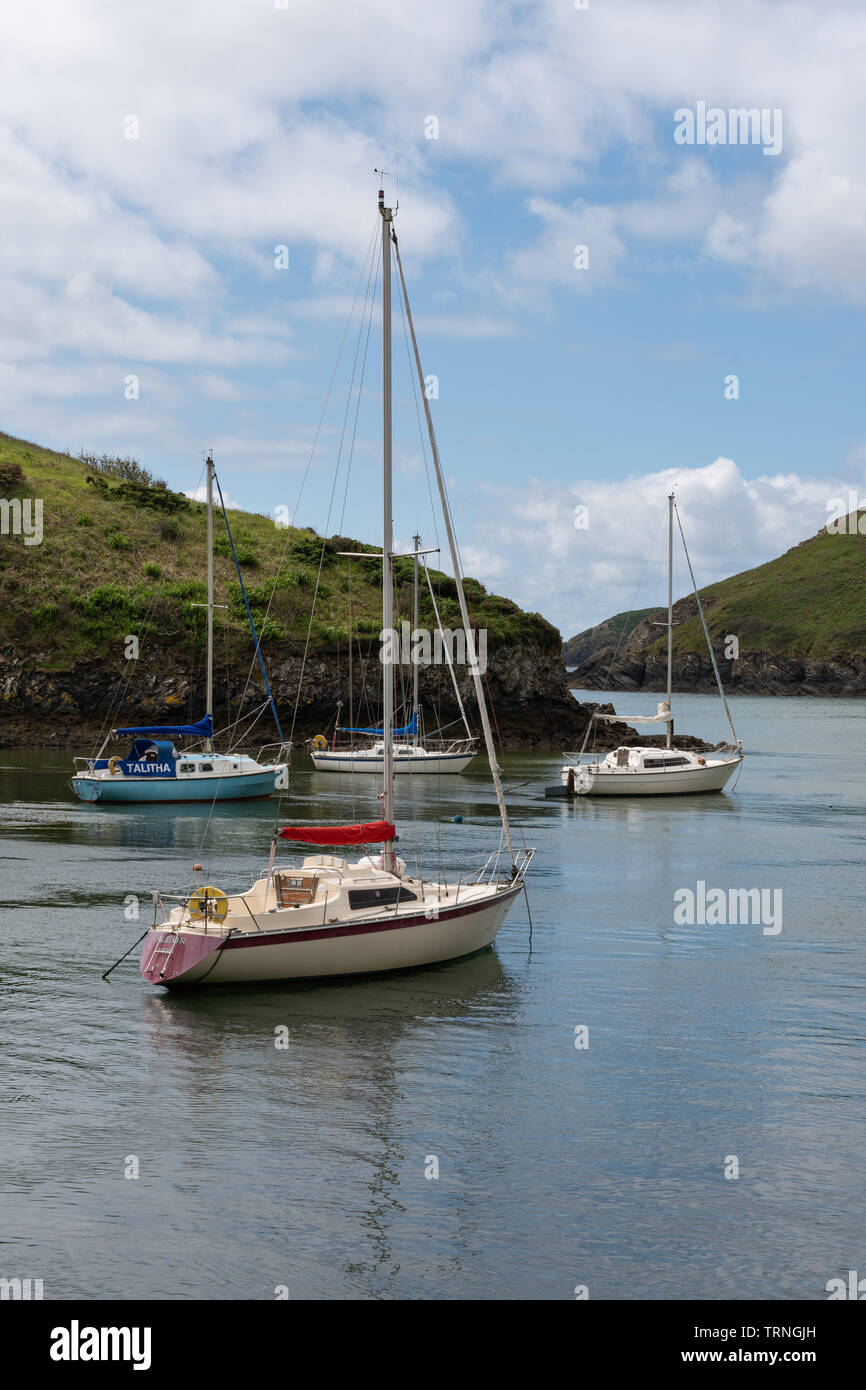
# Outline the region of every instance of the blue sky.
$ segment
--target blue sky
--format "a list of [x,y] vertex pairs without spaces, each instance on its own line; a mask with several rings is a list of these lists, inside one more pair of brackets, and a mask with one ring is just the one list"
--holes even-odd
[[[865,16],[855,3],[640,3],[636,0],[553,0],[512,6],[483,0],[335,0],[155,2],[136,8],[38,0],[4,19],[0,92],[0,172],[5,222],[0,257],[0,427],[54,447],[131,453],[178,489],[197,486],[204,449],[212,444],[226,494],[241,506],[268,513],[285,504],[300,523],[324,528],[347,373],[341,372],[300,505],[299,485],[376,215],[376,164],[387,167],[426,371],[440,380],[433,408],[467,570],[571,633],[622,608],[656,601],[662,554],[657,532],[666,490],[675,483],[699,581],[707,582],[764,561],[821,528],[836,498],[865,486],[863,303],[866,296]],[[395,324],[397,540],[434,535],[399,324]],[[379,344],[373,332],[344,529],[362,540],[378,540]],[[675,112],[698,106],[780,112],[781,153],[767,156],[760,144],[676,144]],[[274,247],[289,246],[290,269],[274,269]],[[589,507],[589,527],[574,528],[574,505]],[[588,246],[589,268],[574,268],[575,246]],[[128,374],[139,378],[138,399],[123,397]],[[728,375],[739,377],[739,398],[724,398]]]

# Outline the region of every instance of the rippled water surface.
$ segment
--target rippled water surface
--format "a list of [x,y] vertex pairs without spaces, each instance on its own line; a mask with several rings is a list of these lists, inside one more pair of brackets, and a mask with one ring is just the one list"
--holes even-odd
[[[207,809],[81,806],[69,792],[64,754],[0,749],[2,1049],[0,1101],[0,1276],[44,1278],[46,1297],[271,1299],[278,1285],[303,1298],[569,1298],[584,1283],[593,1298],[824,1298],[827,1279],[866,1266],[863,1182],[866,946],[862,888],[866,813],[866,703],[741,698],[732,706],[749,755],[735,789],[725,796],[617,802],[544,800],[560,759],[523,753],[507,758],[519,835],[539,849],[530,880],[532,941],[524,902],[515,905],[493,949],[460,963],[374,981],[218,990],[171,997],[140,979],[136,952],[104,983],[100,975],[147,926],[151,889],[182,890],[201,857],[207,882],[242,889],[265,863],[275,810],[266,802]],[[432,872],[439,856],[458,872],[479,864],[499,839],[495,803],[481,766],[469,775],[400,785],[401,854]],[[673,893],[703,880],[708,887],[781,889],[783,931],[769,936],[760,925],[676,925]],[[296,819],[377,818],[373,781],[317,774],[297,755],[286,814]],[[717,739],[724,734],[716,700],[697,696],[680,700],[680,728]],[[618,695],[618,710],[651,712],[656,697]],[[588,1027],[589,1048],[575,1048],[575,1028]],[[273,1046],[280,1025],[289,1028],[289,1047]],[[123,1176],[133,1155],[141,1176]]]

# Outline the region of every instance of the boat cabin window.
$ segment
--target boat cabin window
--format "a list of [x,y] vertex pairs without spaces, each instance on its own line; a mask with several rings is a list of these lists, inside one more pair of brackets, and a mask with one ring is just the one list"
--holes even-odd
[[190,773],[194,771],[194,765],[190,763],[182,763],[179,767],[180,773]]
[[643,763],[644,768],[651,769],[685,766],[689,765],[689,760],[684,757],[672,757],[670,758],[646,758]]
[[418,901],[417,895],[401,885],[392,887],[356,889],[350,889],[348,894],[350,909],[358,910],[381,906],[394,905],[399,902]]
[[205,772],[213,772],[213,763],[202,763],[200,771]]

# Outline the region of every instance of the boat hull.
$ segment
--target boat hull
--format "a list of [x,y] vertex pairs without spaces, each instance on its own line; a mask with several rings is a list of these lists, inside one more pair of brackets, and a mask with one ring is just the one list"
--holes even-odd
[[589,773],[586,779],[589,785],[574,792],[575,796],[646,796],[689,795],[722,791],[743,760],[738,757],[699,768],[672,769],[647,772],[627,770]]
[[[396,775],[426,775],[446,773],[455,774],[464,771],[475,756],[474,752],[447,754],[427,754],[422,757],[396,757],[393,761],[393,770]],[[383,758],[379,756],[360,756],[356,754],[333,752],[320,753],[313,751],[311,755],[316,771],[329,772],[375,774],[381,777],[383,769]]]
[[[262,932],[247,931],[226,937],[211,934],[209,948],[175,945],[171,928],[152,928],[145,941],[141,959],[142,974],[152,983],[169,987],[318,979],[406,970],[444,962],[476,953],[493,942],[515,897],[522,889],[522,884],[502,889],[481,902],[457,906],[432,919],[422,914],[383,918],[316,929],[268,930],[268,913],[255,920]],[[160,973],[167,958],[169,963],[162,978]],[[192,938],[202,943],[201,933]]]
[[210,777],[206,775],[186,780],[167,778],[104,777],[81,775],[73,777],[72,786],[76,795],[83,801],[105,803],[133,802],[142,803],[181,803],[223,801],[267,797],[275,791],[280,769],[272,769],[249,773],[243,773]]

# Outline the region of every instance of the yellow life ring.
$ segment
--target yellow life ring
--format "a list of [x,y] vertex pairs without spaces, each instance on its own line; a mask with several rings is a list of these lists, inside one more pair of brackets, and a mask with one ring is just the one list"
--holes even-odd
[[113,755],[108,762],[108,772],[112,775],[116,775],[122,772],[122,759]]
[[325,736],[321,734],[317,734],[312,741],[313,750],[320,751],[326,750],[328,745]]
[[226,917],[228,909],[228,897],[223,891],[211,886],[204,886],[193,893],[189,901],[189,914],[191,919],[198,920],[202,918],[222,920]]

